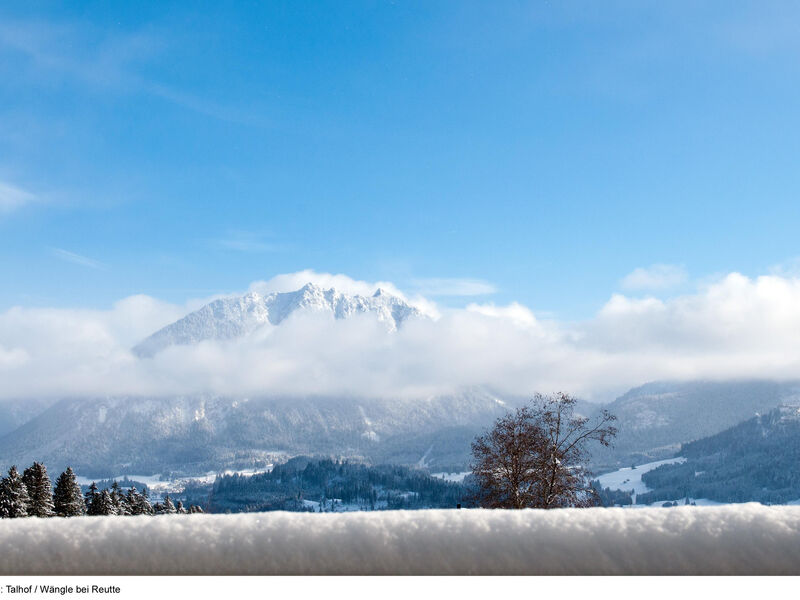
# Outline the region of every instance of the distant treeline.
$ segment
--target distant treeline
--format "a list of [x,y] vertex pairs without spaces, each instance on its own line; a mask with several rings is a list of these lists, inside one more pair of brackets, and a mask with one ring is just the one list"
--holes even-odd
[[325,512],[340,510],[346,507],[362,510],[441,508],[454,508],[459,504],[466,504],[470,493],[464,484],[444,481],[419,470],[406,467],[389,465],[369,466],[363,464],[329,459],[314,459],[307,457],[296,457],[266,473],[248,476],[238,474],[218,476],[211,489],[187,487],[184,493],[188,500],[206,501],[209,512],[243,512],[281,510]]
[[84,496],[72,468],[68,467],[57,479],[54,489],[43,463],[35,462],[20,475],[15,465],[10,468],[7,476],[0,480],[0,518],[42,517],[59,517],[119,515],[148,515],[204,512],[197,506],[192,506],[187,510],[180,501],[174,504],[167,494],[161,503],[150,504],[146,488],[140,493],[133,485],[125,493],[115,481],[110,487],[100,490],[93,482]]
[[608,487],[602,488],[598,480],[592,480],[590,485],[594,493],[598,505],[603,507],[624,506],[632,505],[632,493],[629,491],[617,490],[613,490]]

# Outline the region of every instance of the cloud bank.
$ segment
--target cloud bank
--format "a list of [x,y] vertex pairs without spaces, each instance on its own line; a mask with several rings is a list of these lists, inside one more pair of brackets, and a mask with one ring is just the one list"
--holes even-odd
[[311,514],[280,512],[225,515],[177,515],[125,517],[83,517],[67,519],[16,519],[5,522],[0,534],[3,549],[0,572],[5,575],[436,575],[799,575],[800,567],[800,507],[746,504],[720,507],[694,507],[625,509],[613,508],[502,511],[498,510],[441,510]]
[[[429,396],[468,386],[487,385],[501,393],[529,395],[535,391],[566,390],[590,399],[606,400],[632,386],[659,379],[800,378],[800,278],[771,275],[754,278],[732,273],[691,293],[666,300],[616,294],[590,319],[575,324],[540,318],[532,309],[516,303],[503,306],[476,302],[459,309],[441,309],[423,297],[409,298],[431,317],[407,322],[398,332],[390,333],[369,314],[338,321],[323,315],[294,315],[278,326],[268,326],[241,340],[171,347],[150,359],[137,359],[129,349],[151,333],[201,305],[197,299],[182,307],[145,296],[126,297],[107,310],[76,310],[14,307],[0,315],[0,398],[213,393],[217,394],[354,395],[365,397]],[[391,282],[359,282],[346,276],[303,271],[252,284],[250,288],[264,292],[296,290],[309,281],[350,293],[371,294],[378,287],[402,296]]]
[[637,268],[622,279],[621,283],[622,289],[633,290],[660,290],[673,288],[684,283],[687,279],[688,275],[684,267],[676,265],[662,264],[655,264],[645,268]]
[[429,278],[414,280],[413,284],[417,288],[419,293],[423,295],[434,296],[471,296],[488,295],[496,293],[497,289],[493,284],[482,280],[474,279],[452,278]]

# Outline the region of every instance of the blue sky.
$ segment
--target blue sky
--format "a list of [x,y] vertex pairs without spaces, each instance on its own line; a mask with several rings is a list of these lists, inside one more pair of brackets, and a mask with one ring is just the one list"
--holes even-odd
[[635,269],[658,264],[675,276],[669,286],[637,286],[655,294],[677,293],[702,279],[735,271],[754,276],[797,257],[800,178],[797,162],[800,139],[800,14],[791,3],[706,2],[557,3],[509,2],[152,3],[131,8],[122,3],[15,3],[0,10],[0,310],[14,305],[100,307],[139,292],[174,302],[246,287],[251,281],[308,268],[368,280],[390,280],[405,290],[436,292],[439,303],[460,305],[473,300],[520,303],[564,319],[582,319],[597,311]]

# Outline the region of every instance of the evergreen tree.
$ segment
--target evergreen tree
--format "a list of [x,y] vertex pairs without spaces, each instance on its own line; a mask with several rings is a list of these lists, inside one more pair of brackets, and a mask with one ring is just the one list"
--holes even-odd
[[176,509],[169,496],[165,495],[162,509],[164,514],[176,514]]
[[27,493],[27,489],[14,465],[9,469],[8,476],[0,481],[0,517],[5,518],[16,518],[28,516],[28,510],[29,498]]
[[95,516],[101,514],[97,511],[99,506],[98,501],[99,495],[97,486],[95,482],[91,482],[89,489],[84,496],[86,508],[86,515]]
[[10,496],[6,488],[6,478],[0,478],[0,518],[10,518],[10,512],[9,507],[11,503]]
[[180,500],[176,503],[175,507],[177,515],[178,514],[187,514],[187,512],[183,504]]
[[128,491],[126,498],[126,502],[129,512],[126,514],[135,515],[151,515],[155,513],[147,497],[136,490],[135,486],[132,486]]
[[23,473],[22,479],[28,493],[29,499],[28,515],[42,518],[46,517],[50,517],[54,515],[54,507],[51,483],[45,467],[42,463],[34,462],[32,466],[26,469]]
[[[155,514],[154,509],[149,500],[149,494],[145,493],[142,493],[139,500],[140,504],[140,514],[152,515]],[[145,486],[144,492],[147,491]]]
[[80,487],[77,482],[75,475],[70,466],[57,478],[53,496],[55,514],[64,517],[80,516],[86,513],[86,507],[83,500]]
[[112,502],[115,508],[115,514],[120,515],[126,515],[131,514],[130,508],[127,504],[126,498],[121,489],[117,481],[113,481],[110,494]]
[[195,514],[204,513],[203,509],[200,506],[196,505],[191,505],[189,509],[189,514]]
[[97,497],[93,505],[95,508],[95,514],[102,516],[116,515],[117,511],[108,489],[104,489]]
[[131,486],[128,490],[126,497],[126,503],[128,507],[129,514],[133,515],[137,515],[142,514],[141,509],[141,496],[137,491],[135,486]]
[[155,514],[155,510],[153,505],[151,505],[149,497],[149,491],[146,485],[144,485],[138,499],[138,514],[144,514],[151,515]]

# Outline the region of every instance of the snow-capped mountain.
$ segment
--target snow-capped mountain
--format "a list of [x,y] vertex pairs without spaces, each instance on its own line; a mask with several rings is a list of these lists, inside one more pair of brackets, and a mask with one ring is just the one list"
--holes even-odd
[[326,290],[309,282],[299,290],[291,292],[276,292],[264,295],[257,292],[250,292],[241,297],[221,298],[206,305],[194,312],[154,333],[132,349],[138,357],[150,357],[169,346],[193,344],[205,340],[226,340],[246,335],[264,326],[277,326],[293,313],[307,311],[330,314],[334,319],[345,319],[357,314],[372,313],[392,331],[398,329],[407,319],[424,315],[419,309],[379,288],[372,296],[348,295],[331,288]]

